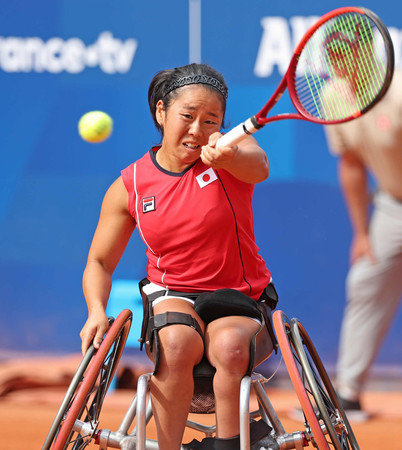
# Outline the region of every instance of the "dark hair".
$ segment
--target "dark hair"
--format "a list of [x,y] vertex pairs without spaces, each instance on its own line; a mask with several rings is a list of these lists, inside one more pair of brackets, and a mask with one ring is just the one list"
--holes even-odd
[[160,71],[152,78],[148,91],[148,102],[152,118],[156,127],[163,137],[163,128],[156,119],[156,106],[159,100],[163,101],[165,111],[169,108],[172,100],[176,98],[178,94],[177,89],[183,86],[191,84],[200,84],[214,91],[221,92],[224,114],[226,110],[226,102],[228,90],[226,83],[222,75],[218,73],[215,69],[206,64],[201,64],[194,63],[184,66]]

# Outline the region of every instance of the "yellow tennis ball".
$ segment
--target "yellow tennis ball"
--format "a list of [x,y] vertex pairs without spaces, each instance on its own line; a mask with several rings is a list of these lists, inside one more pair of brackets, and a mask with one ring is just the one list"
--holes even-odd
[[111,135],[113,127],[113,121],[109,115],[104,112],[100,111],[90,111],[81,117],[78,123],[78,127],[79,135],[86,141],[92,143],[99,143],[104,141]]

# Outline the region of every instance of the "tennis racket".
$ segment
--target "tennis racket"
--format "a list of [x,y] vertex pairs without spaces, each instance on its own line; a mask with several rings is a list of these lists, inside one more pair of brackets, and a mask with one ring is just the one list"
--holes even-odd
[[[254,133],[270,122],[287,119],[300,119],[322,124],[333,124],[345,122],[359,117],[373,107],[385,94],[390,84],[394,69],[394,50],[388,30],[378,16],[368,9],[359,7],[342,7],[325,14],[306,33],[294,52],[286,73],[272,96],[259,112],[231,130],[218,140],[217,146],[234,145],[246,136]],[[297,112],[281,114],[267,118],[268,113],[280,99],[286,88]]]

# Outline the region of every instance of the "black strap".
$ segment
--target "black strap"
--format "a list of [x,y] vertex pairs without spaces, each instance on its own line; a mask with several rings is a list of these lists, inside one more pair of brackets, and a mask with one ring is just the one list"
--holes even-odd
[[168,311],[163,313],[153,316],[149,318],[148,335],[150,350],[152,352],[154,333],[158,331],[163,327],[176,324],[180,324],[189,326],[195,329],[200,335],[204,339],[203,335],[202,330],[196,319],[192,316],[190,314],[173,311]]
[[[264,318],[264,321],[268,332],[273,344],[274,348],[275,354],[277,354],[279,346],[274,330],[272,322],[271,311],[271,310],[270,306],[266,304],[266,300],[265,299],[261,300],[261,298],[257,303],[257,305],[261,312]],[[269,313],[267,309],[267,308],[270,308]]]
[[139,289],[142,297],[143,307],[143,317],[141,329],[141,335],[139,340],[140,344],[140,350],[142,351],[144,345],[146,340],[148,324],[150,313],[149,311],[150,307],[148,299],[148,296],[144,293],[143,288],[146,285],[150,283],[150,282],[147,278],[143,278],[139,283]]
[[266,287],[262,293],[259,299],[259,301],[265,301],[266,304],[273,310],[276,308],[279,298],[275,287],[273,282],[270,282]]
[[191,327],[196,329],[198,333],[202,335],[202,331],[200,326],[195,318],[189,314],[185,313],[178,312],[172,311],[167,311],[167,312],[155,315],[149,319],[149,323],[152,328],[158,330],[168,325],[179,324],[187,325]]

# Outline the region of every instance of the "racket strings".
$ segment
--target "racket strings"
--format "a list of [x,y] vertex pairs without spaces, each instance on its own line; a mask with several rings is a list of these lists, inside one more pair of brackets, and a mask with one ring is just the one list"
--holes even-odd
[[382,91],[387,73],[388,64],[384,38],[372,20],[363,14],[355,12],[348,12],[332,18],[319,27],[310,38],[301,53],[294,74],[293,83],[299,103],[306,114],[311,117],[326,121],[337,121],[360,115]]

